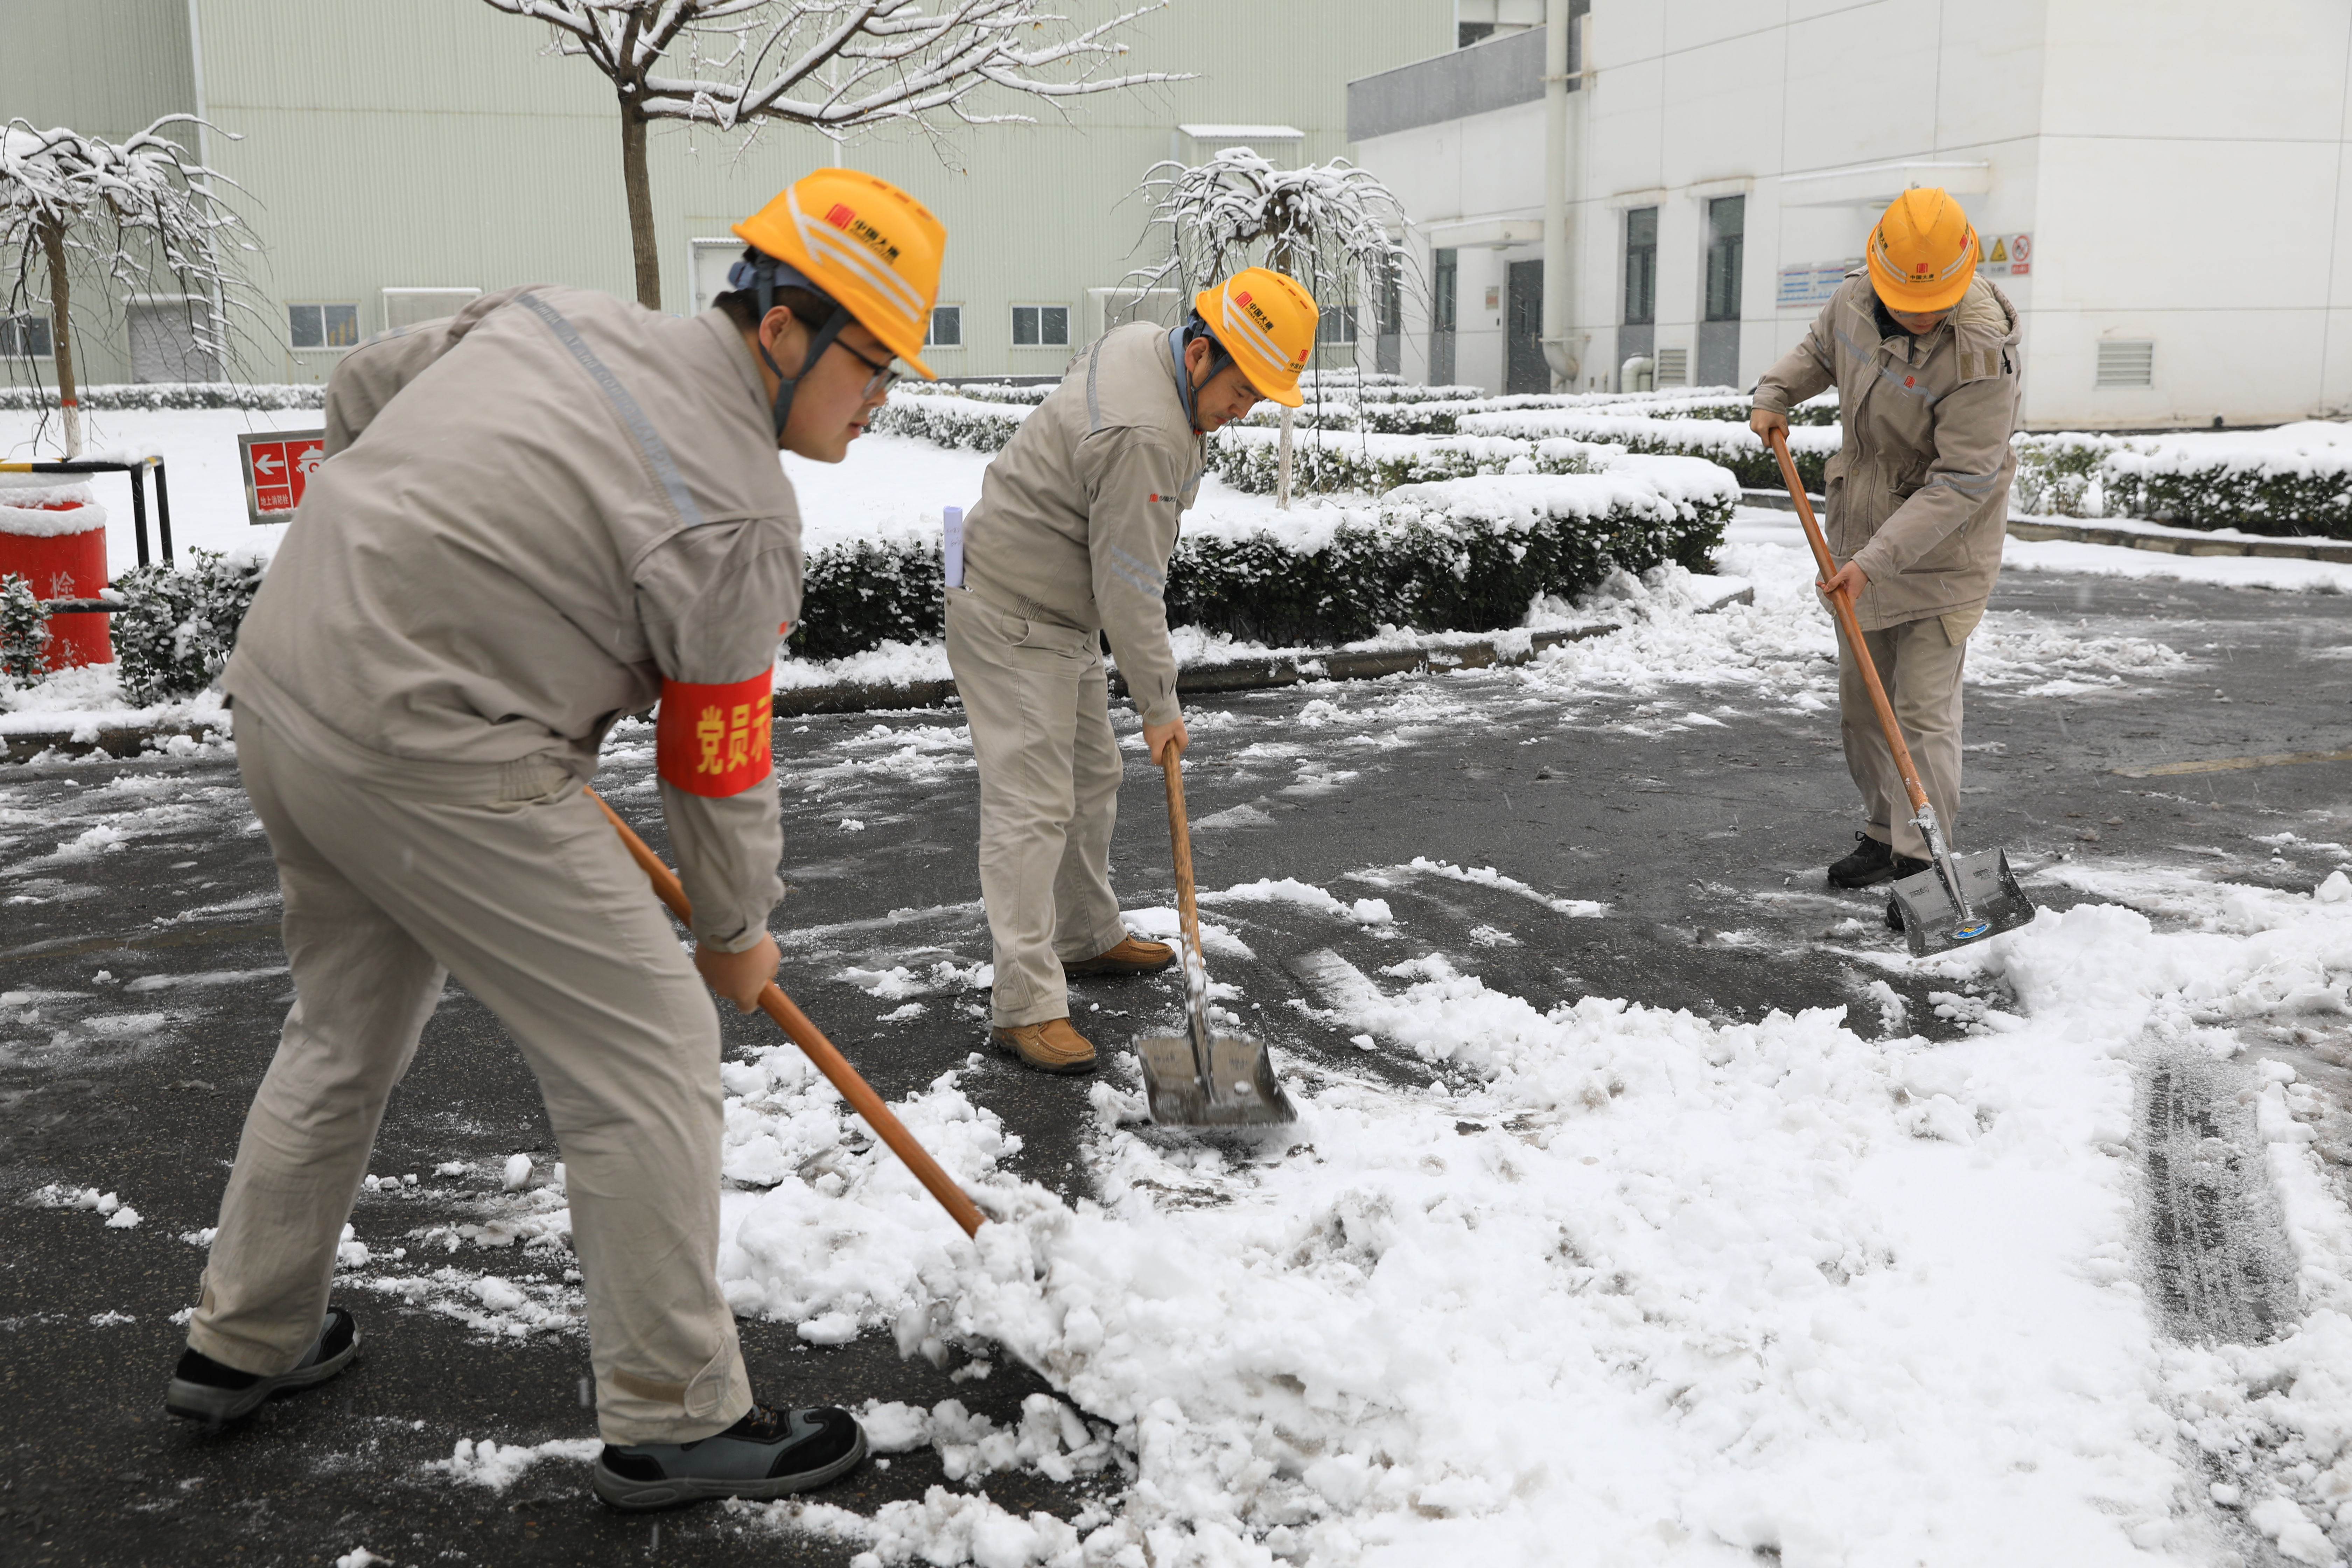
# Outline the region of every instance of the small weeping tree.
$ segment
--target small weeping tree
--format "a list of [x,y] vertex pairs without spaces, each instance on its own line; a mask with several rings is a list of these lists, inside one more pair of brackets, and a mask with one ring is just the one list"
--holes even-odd
[[[1157,262],[1130,271],[1122,285],[1137,290],[1176,288],[1182,301],[1241,268],[1260,264],[1305,284],[1323,311],[1355,310],[1358,300],[1370,290],[1423,291],[1419,272],[1402,237],[1410,221],[1400,199],[1376,175],[1344,160],[1282,170],[1248,147],[1233,147],[1198,166],[1166,160],[1148,171],[1139,191],[1153,200],[1142,244],[1153,241],[1153,229],[1164,230],[1165,251]],[[1287,508],[1292,468],[1293,410],[1281,413],[1278,504]]]
[[[195,160],[165,132],[179,125],[199,125],[194,115],[164,116],[120,144],[63,128],[40,131],[19,118],[0,128],[0,266],[15,263],[5,289],[5,313],[21,321],[44,306],[58,385],[66,457],[78,458],[83,447],[75,375],[72,286],[76,274],[124,301],[138,293],[174,292],[189,300],[189,342],[198,359],[225,368],[240,332],[235,323],[259,310],[241,264],[257,247],[239,215],[222,199],[221,189],[236,184]],[[21,329],[13,334],[16,351],[31,369],[37,336]]]
[[551,53],[583,58],[608,79],[619,101],[623,176],[639,303],[662,309],[646,143],[650,124],[658,120],[698,121],[725,132],[779,122],[806,126],[835,141],[861,128],[900,124],[937,136],[946,120],[969,124],[1035,122],[1030,114],[982,111],[968,100],[990,87],[1019,98],[1055,100],[1189,79],[1181,73],[1097,74],[1129,47],[1112,34],[1170,0],[1150,0],[1091,26],[1076,28],[1035,0],[484,0],[499,11],[542,23],[552,30]]

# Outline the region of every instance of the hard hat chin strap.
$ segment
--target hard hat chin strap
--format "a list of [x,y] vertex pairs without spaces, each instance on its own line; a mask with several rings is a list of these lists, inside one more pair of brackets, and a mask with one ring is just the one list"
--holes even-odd
[[[804,378],[853,318],[849,312],[796,269],[764,254],[756,260],[740,260],[730,268],[728,278],[730,288],[740,290],[750,287],[756,290],[759,315],[753,339],[764,362],[780,381],[772,409],[773,434],[781,441],[799,380]],[[783,287],[797,288],[818,296],[833,306],[830,317],[814,331],[798,371],[787,377],[763,341],[764,323],[773,306],[775,290]]]
[[1206,370],[1197,383],[1192,381],[1188,371],[1184,370],[1182,351],[1179,349],[1176,355],[1184,393],[1183,401],[1186,412],[1196,432],[1200,429],[1195,405],[1198,393],[1225,369],[1236,363],[1199,313],[1195,310],[1180,331],[1182,345],[1188,347],[1194,340],[1204,340],[1211,345]]

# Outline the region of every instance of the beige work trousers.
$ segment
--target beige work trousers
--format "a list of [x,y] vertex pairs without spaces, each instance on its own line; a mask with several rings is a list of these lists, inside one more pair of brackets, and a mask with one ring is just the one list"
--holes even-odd
[[732,1315],[717,1281],[722,1116],[715,1006],[646,883],[594,805],[551,768],[544,778],[508,779],[505,793],[531,796],[472,804],[394,798],[317,770],[244,703],[236,710],[239,770],[276,858],[283,897],[283,935],[297,997],[245,1126],[188,1340],[201,1352],[237,1369],[270,1374],[291,1368],[316,1337],[328,1300],[340,1233],[352,1207],[390,1093],[405,1071],[449,973],[506,1024],[536,1075],[564,1158],[574,1247],[583,1279],[601,1436],[614,1444],[688,1441],[729,1427],[751,1405]]
[[946,592],[946,647],[968,721],[981,784],[979,870],[993,945],[992,1023],[1008,1028],[1069,1016],[1064,964],[1108,952],[1126,936],[1108,864],[1124,764],[1108,719],[1108,682],[1095,633],[1011,616],[960,587]]
[[[1967,638],[1951,639],[1942,617],[1932,616],[1864,634],[1864,639],[1886,693],[1948,847],[1956,848],[1962,756],[1962,677]],[[1840,697],[1842,734],[1849,772],[1864,798],[1868,836],[1891,844],[1897,855],[1923,859],[1929,857],[1925,839],[1912,821],[1913,808],[1859,668],[1840,628]]]

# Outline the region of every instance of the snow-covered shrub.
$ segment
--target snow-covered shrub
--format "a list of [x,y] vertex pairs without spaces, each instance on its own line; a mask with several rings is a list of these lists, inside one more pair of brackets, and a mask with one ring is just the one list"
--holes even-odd
[[2133,516],[2189,528],[2234,529],[2261,535],[2313,535],[2352,540],[2352,424],[2308,420],[2264,431],[2198,432],[2121,441],[2100,460],[2098,470],[2107,515]]
[[[1642,417],[1626,410],[1573,410],[1474,414],[1457,422],[1463,434],[1533,439],[1556,438],[1613,445],[1635,453],[1701,457],[1731,470],[1743,487],[1769,489],[1786,488],[1775,455],[1742,421]],[[1792,426],[1788,440],[1798,474],[1810,490],[1821,490],[1827,459],[1839,449],[1843,433],[1833,426]]]
[[898,395],[931,395],[961,397],[984,402],[1034,406],[1043,403],[1059,382],[1014,383],[978,381],[938,384],[912,382],[903,384],[897,389]]
[[861,540],[821,549],[810,555],[804,569],[802,618],[790,639],[801,658],[830,659],[869,650],[887,641],[919,642],[943,636],[943,552],[939,539],[898,539],[878,541]]
[[2050,514],[2077,517],[2092,515],[2091,499],[2104,489],[2101,470],[2105,458],[2125,445],[2117,438],[2081,433],[2059,433],[2045,435],[2019,435],[2011,439],[2019,458],[2011,492],[2011,510],[2033,514]]
[[[1593,448],[1585,443],[1473,437],[1433,437],[1310,431],[1294,436],[1293,488],[1297,494],[1352,491],[1376,497],[1401,485],[1502,472],[1560,473],[1587,471]],[[1279,434],[1263,428],[1229,426],[1211,439],[1209,467],[1224,482],[1245,493],[1272,494],[1276,489],[1279,461]]]
[[40,678],[49,637],[47,607],[37,596],[31,584],[19,574],[11,574],[0,582],[0,676],[26,684]]
[[869,418],[869,430],[922,438],[947,448],[988,452],[1002,450],[1034,406],[1009,402],[987,402],[954,395],[932,393],[911,395],[895,395]]
[[[77,388],[77,397],[82,409],[104,411],[235,408],[264,411],[323,408],[324,384],[272,384],[250,385],[217,382],[100,384]],[[0,411],[37,411],[55,408],[57,396],[55,388],[17,385],[0,387]]]
[[[1587,449],[1582,456],[1598,472],[1548,475],[1530,471],[1412,485],[1372,505],[1315,507],[1273,526],[1188,522],[1171,563],[1167,596],[1171,623],[1289,644],[1346,641],[1392,625],[1428,630],[1488,630],[1517,624],[1537,595],[1571,596],[1599,584],[1615,566],[1637,573],[1669,560],[1703,572],[1739,496],[1731,475],[1710,462]],[[943,634],[941,548],[936,537],[846,542],[816,551],[807,563],[802,621],[792,638],[801,657],[836,659],[889,642],[935,641]]]
[[1394,625],[1425,631],[1492,629],[1517,624],[1538,595],[1570,597],[1596,586],[1617,566],[1637,573],[1671,560],[1703,572],[1738,498],[1738,488],[1720,468],[1696,461],[1620,458],[1609,471],[1591,474],[1491,476],[1412,485],[1393,491],[1373,508],[1324,507],[1289,526],[1187,529],[1170,567],[1168,602],[1171,623],[1281,645],[1344,643]]
[[183,571],[160,563],[131,569],[109,585],[123,607],[112,614],[112,633],[123,690],[132,705],[143,706],[172,697],[191,695],[207,686],[226,665],[239,627],[262,579],[263,564],[248,556],[191,550],[191,564]]

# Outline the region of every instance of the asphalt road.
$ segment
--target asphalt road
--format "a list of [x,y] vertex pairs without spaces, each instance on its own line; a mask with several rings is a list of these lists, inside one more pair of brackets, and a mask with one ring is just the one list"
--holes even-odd
[[[203,1256],[184,1237],[212,1224],[242,1121],[288,1000],[269,857],[226,763],[44,763],[0,773],[0,1197],[8,1243],[0,1249],[0,1541],[11,1563],[330,1563],[362,1542],[395,1563],[845,1563],[850,1548],[752,1534],[717,1508],[631,1520],[595,1506],[578,1464],[542,1463],[503,1496],[423,1470],[463,1437],[514,1443],[588,1436],[584,1339],[561,1332],[490,1342],[446,1311],[361,1300],[367,1347],[356,1370],[215,1437],[163,1416],[159,1401]],[[1323,1063],[1368,1064],[1314,1014],[1329,952],[1363,971],[1433,950],[1538,1005],[1592,993],[1727,1019],[1864,999],[1882,971],[1855,955],[1893,947],[1874,898],[1826,891],[1820,875],[1858,824],[1830,714],[1746,709],[1736,688],[1555,691],[1496,671],[1291,689],[1202,702],[1188,773],[1204,889],[1276,876],[1390,901],[1411,941],[1366,932],[1333,948],[1328,921],[1286,921],[1280,903],[1213,908],[1255,957],[1211,961],[1295,1082],[1311,1089]],[[1967,845],[2003,845],[2023,869],[2120,856],[2233,879],[2308,889],[2333,862],[2267,836],[2352,838],[2352,763],[2326,763],[2130,779],[2118,767],[2346,746],[2352,721],[2346,663],[2324,655],[2352,641],[2352,600],[2018,573],[1994,605],[2057,637],[2156,638],[2189,662],[2074,695],[1972,694]],[[786,826],[785,984],[887,1097],[905,1096],[984,1047],[983,997],[955,980],[877,995],[872,973],[986,959],[974,865],[975,785],[951,711],[816,718],[777,735]],[[415,1189],[363,1194],[352,1224],[379,1256],[486,1210],[508,1154],[557,1155],[531,1078],[494,1017],[453,987],[388,1115],[372,1171],[420,1175]],[[899,1356],[887,1332],[814,1349],[788,1323],[746,1321],[743,1343],[761,1394],[774,1401],[958,1400],[1004,1423],[1040,1384],[1003,1359],[984,1379]],[[1074,1194],[1085,1190],[1086,1086],[986,1059],[964,1081],[1024,1141],[1011,1168]],[[1158,773],[1132,751],[1114,865],[1129,908],[1172,900]],[[1156,980],[1079,984],[1077,1019],[1107,1048],[1176,1022],[1174,988]],[[864,1512],[947,1481],[934,1452],[866,1468],[823,1497]],[[2234,1326],[2274,1296],[2274,1281],[2250,1277],[2233,1296],[2228,1260],[2202,1268],[2169,1328],[2193,1335],[2205,1300]],[[662,842],[643,745],[622,744],[598,784],[658,847]],[[1064,1486],[1008,1471],[983,1483],[1000,1505],[1072,1514],[1118,1478]],[[2320,1030],[2251,1043],[2294,1052],[2352,1103],[2351,1040]],[[134,1229],[32,1201],[47,1184],[118,1193],[143,1216]],[[63,860],[49,852],[136,807],[121,846]],[[1910,1005],[1903,1032],[1951,1035],[1917,981],[1891,977]],[[1520,890],[1412,869],[1414,858],[1497,870]],[[2171,1082],[2149,1118],[2210,1134]],[[475,1246],[448,1263],[515,1274],[529,1258]],[[730,1047],[768,1043],[766,1020],[727,1016]],[[1434,1070],[1414,1058],[1370,1063],[1412,1084]],[[1605,919],[1562,914],[1545,900],[1606,901]],[[2152,1248],[2197,1247],[2196,1226],[2174,1226]],[[2080,896],[2040,879],[2034,897],[2063,907]],[[1665,721],[1712,704],[1711,722]],[[2234,1091],[2222,1063],[2208,1098]]]

